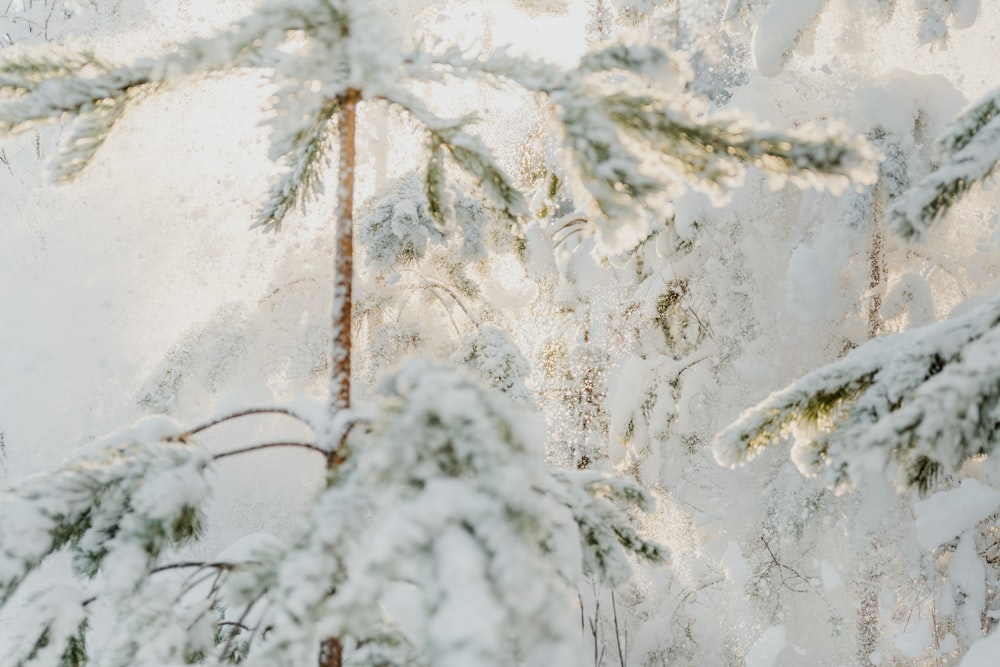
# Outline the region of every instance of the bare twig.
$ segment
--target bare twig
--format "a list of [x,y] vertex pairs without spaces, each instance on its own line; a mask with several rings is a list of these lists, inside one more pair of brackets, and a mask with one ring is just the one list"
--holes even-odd
[[49,26],[58,0],[53,0],[51,4],[43,25],[43,37],[47,42],[49,39]]
[[223,562],[184,561],[165,565],[157,567],[151,570],[151,574],[177,569],[190,568],[195,568],[199,569],[206,568],[212,568],[220,570],[229,570],[233,569],[238,565],[231,563]]
[[615,631],[618,655],[619,655],[620,667],[624,667],[626,666],[623,647],[622,636],[619,626],[619,622],[615,594],[613,590],[611,592],[611,598],[613,614],[614,627]]
[[477,327],[480,325],[480,320],[469,308],[455,291],[447,285],[426,276],[418,271],[411,269],[404,269],[405,272],[415,275],[423,284],[421,287],[429,289],[439,290],[445,292],[461,309],[470,321]]
[[[587,221],[585,218],[575,218],[564,223],[552,233],[553,242],[553,247],[556,248],[567,240],[576,233],[580,232]],[[565,230],[565,234],[559,239],[555,241],[555,236]]]
[[[767,570],[762,576],[766,576],[768,572],[775,567],[778,567],[779,580],[781,585],[792,592],[803,593],[813,590],[808,580],[793,568],[784,564],[779,560],[767,541],[763,535],[760,539],[771,558],[772,561]],[[806,588],[802,589],[793,587],[786,579],[784,575],[785,570],[805,584]]]
[[220,417],[214,418],[195,427],[178,436],[177,439],[183,442],[190,436],[226,422],[247,416],[266,414],[275,414],[286,415],[296,420],[313,429],[313,426],[307,418],[289,408],[269,406],[267,407],[248,408]]
[[[246,607],[236,623],[240,625],[243,625],[253,608],[264,596],[263,593],[252,600]],[[220,659],[225,659],[225,657],[229,652],[236,637],[236,633],[232,633],[223,648],[220,654]]]
[[220,627],[232,626],[245,631],[249,631],[252,629],[247,626],[239,622],[233,621],[221,621],[216,624]]
[[213,456],[213,461],[232,456],[265,449],[286,447],[293,448],[299,448],[314,451],[328,457],[329,452],[322,448],[310,443],[290,441],[284,441],[282,442],[275,442],[265,443],[219,453]]

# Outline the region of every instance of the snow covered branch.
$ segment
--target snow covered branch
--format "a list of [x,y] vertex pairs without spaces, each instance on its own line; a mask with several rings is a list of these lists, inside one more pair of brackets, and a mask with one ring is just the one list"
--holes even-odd
[[870,472],[884,473],[899,486],[927,489],[940,472],[956,470],[967,460],[992,452],[998,442],[996,425],[1000,422],[1000,303],[994,301],[966,315],[868,342],[842,359],[809,374],[755,406],[717,437],[713,447],[718,462],[733,466],[754,458],[763,448],[793,439],[793,458],[803,474],[820,475],[828,485],[847,490]]
[[977,183],[984,181],[991,175],[1000,159],[1000,88],[992,92],[961,115],[951,124],[937,141],[937,147],[944,161],[937,169],[925,177],[895,203],[888,215],[891,228],[903,237],[918,240],[923,239],[931,225],[945,215],[950,208]]

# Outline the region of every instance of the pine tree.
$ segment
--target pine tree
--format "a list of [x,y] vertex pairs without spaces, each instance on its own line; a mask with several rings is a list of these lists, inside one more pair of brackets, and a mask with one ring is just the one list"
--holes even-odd
[[[793,456],[804,474],[822,474],[826,482],[835,488],[850,488],[871,471],[885,471],[898,486],[928,490],[941,471],[957,471],[964,462],[991,453],[996,444],[997,373],[991,360],[995,354],[998,319],[996,303],[988,303],[965,315],[871,341],[836,362],[811,373],[753,408],[716,440],[716,457],[730,466],[753,458],[761,449],[794,436]],[[976,183],[987,178],[1000,160],[1000,120],[996,91],[963,112],[937,140],[942,164],[898,198],[889,211],[890,229],[906,237],[918,238]]]
[[[470,129],[475,119],[439,117],[416,91],[465,80],[516,91],[546,103],[564,161],[560,177],[585,222],[610,248],[627,248],[650,233],[650,209],[684,184],[721,197],[752,165],[778,180],[840,189],[869,178],[870,149],[839,130],[802,129],[788,135],[735,116],[698,117],[687,109],[685,93],[660,88],[659,80],[682,82],[680,65],[655,47],[611,45],[586,55],[575,69],[567,70],[503,52],[470,55],[456,48],[407,49],[375,7],[359,0],[272,0],[217,37],[194,39],[163,55],[121,65],[69,50],[7,49],[0,58],[0,131],[15,135],[54,121],[69,120],[52,172],[62,182],[81,174],[135,99],[200,78],[253,69],[273,85],[271,156],[283,167],[254,225],[277,232],[293,209],[321,198],[324,172],[336,158],[334,287],[328,401],[316,414],[281,406],[252,407],[187,428],[165,418],[150,418],[95,444],[82,457],[12,488],[1,525],[3,602],[12,601],[28,575],[59,550],[69,550],[86,591],[51,590],[30,606],[39,614],[4,659],[14,665],[94,664],[98,665],[241,664],[275,665],[406,664],[510,664],[511,656],[553,664],[577,664],[570,592],[584,573],[609,586],[620,585],[628,573],[627,553],[660,562],[665,552],[637,532],[621,505],[649,508],[649,497],[636,485],[590,471],[571,473],[544,468],[540,432],[502,394],[514,390],[520,365],[498,329],[479,327],[479,337],[464,343],[456,359],[479,366],[499,393],[448,367],[408,364],[386,379],[371,410],[358,409],[352,395],[355,134],[360,103],[385,103],[409,117],[425,140],[427,164],[414,206],[392,207],[392,235],[379,235],[377,207],[370,242],[374,258],[420,256],[418,239],[464,231],[462,178],[472,182],[472,199],[515,232],[531,214],[527,198]],[[329,476],[297,539],[288,545],[256,544],[241,558],[215,562],[171,561],[177,547],[200,535],[214,460],[277,446],[322,454]],[[214,455],[198,442],[201,434],[224,422],[256,414],[281,415],[309,427],[312,439],[245,444]],[[418,628],[404,628],[378,610],[388,595],[414,581],[423,620]],[[110,608],[116,628],[107,644],[84,658],[87,619],[97,606]],[[480,626],[452,624],[475,608]]]

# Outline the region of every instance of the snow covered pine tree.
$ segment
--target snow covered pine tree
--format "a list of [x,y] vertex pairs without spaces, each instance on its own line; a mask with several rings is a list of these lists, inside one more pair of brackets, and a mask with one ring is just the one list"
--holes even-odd
[[[967,460],[993,452],[997,442],[1000,419],[1000,395],[997,391],[1000,368],[996,360],[1000,336],[1000,304],[994,299],[967,314],[868,342],[838,361],[813,372],[759,404],[718,437],[715,446],[716,458],[729,466],[752,459],[764,447],[781,442],[794,433],[793,457],[804,474],[822,474],[829,485],[842,489],[849,488],[866,474],[884,472],[899,486],[928,490],[939,473],[956,471]],[[963,112],[937,140],[940,165],[895,201],[888,214],[890,229],[907,238],[918,239],[971,187],[989,177],[1000,160],[1000,90],[995,90]]]
[[[428,159],[424,182],[427,209],[440,230],[456,227],[448,170],[465,171],[487,202],[515,225],[530,217],[525,198],[468,128],[472,118],[447,119],[434,114],[415,91],[457,80],[477,80],[546,101],[577,203],[589,207],[591,222],[610,246],[634,243],[656,219],[655,204],[684,184],[721,194],[751,164],[779,179],[839,188],[871,178],[869,148],[838,131],[809,128],[788,135],[733,117],[698,118],[684,109],[685,94],[657,87],[677,65],[656,48],[614,46],[586,55],[572,71],[502,52],[473,57],[457,48],[401,50],[391,22],[366,0],[272,0],[216,37],[193,39],[167,54],[118,67],[84,52],[7,48],[0,59],[0,130],[11,135],[58,119],[70,121],[53,173],[63,181],[80,174],[134,99],[202,77],[253,70],[273,84],[271,155],[284,167],[255,224],[276,231],[292,208],[319,196],[324,168],[337,155],[336,242],[329,398],[324,408],[252,407],[186,428],[167,418],[150,418],[100,441],[60,468],[22,482],[5,494],[0,519],[0,601],[26,603],[30,611],[4,648],[3,663],[21,666],[159,667],[184,664],[309,665],[577,665],[581,654],[571,592],[583,573],[613,587],[628,577],[628,552],[656,562],[666,553],[638,533],[620,504],[648,507],[649,498],[637,485],[598,473],[548,469],[542,462],[543,437],[532,418],[511,405],[502,392],[485,389],[458,370],[426,363],[405,365],[378,389],[374,405],[362,410],[351,401],[354,151],[357,105],[374,100],[403,110],[426,137]],[[272,447],[298,447],[324,456],[328,481],[290,544],[258,543],[239,557],[213,562],[176,561],[177,548],[200,534],[215,459]],[[214,454],[198,443],[199,434],[229,420],[262,413],[285,415],[312,428],[313,440],[256,443]],[[33,591],[23,583],[46,560],[64,549],[72,553],[79,584]],[[416,602],[420,621],[409,625],[381,610],[388,597],[401,589]],[[94,626],[109,625],[100,642],[87,642]]]

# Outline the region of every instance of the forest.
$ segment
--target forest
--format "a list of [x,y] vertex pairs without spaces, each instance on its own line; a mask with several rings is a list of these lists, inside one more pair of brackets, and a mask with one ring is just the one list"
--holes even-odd
[[1000,656],[1000,323],[1000,2],[988,0],[6,0],[0,15],[0,667],[350,667],[996,666]]

